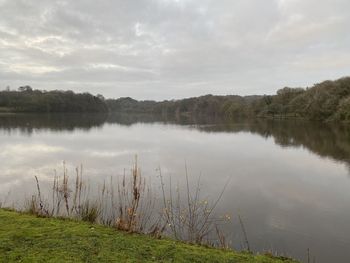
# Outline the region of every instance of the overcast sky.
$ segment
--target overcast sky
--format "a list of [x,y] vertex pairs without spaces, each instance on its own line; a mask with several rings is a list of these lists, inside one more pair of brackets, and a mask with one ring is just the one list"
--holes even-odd
[[335,79],[350,74],[350,0],[67,0],[0,0],[0,90],[9,85],[12,89],[22,85],[30,85],[34,88],[47,89],[71,89],[75,91],[87,91],[95,94],[100,93],[108,97],[130,96],[139,99],[167,99],[212,94],[270,94],[285,86],[308,86],[326,79]]

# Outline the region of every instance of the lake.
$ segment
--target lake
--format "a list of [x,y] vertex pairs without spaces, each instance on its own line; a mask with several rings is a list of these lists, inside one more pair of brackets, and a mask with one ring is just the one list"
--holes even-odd
[[216,211],[217,214],[228,214],[233,218],[225,227],[224,232],[234,248],[241,249],[245,246],[238,215],[242,217],[252,251],[277,251],[306,262],[308,248],[311,260],[318,262],[350,262],[350,127],[292,120],[241,120],[230,123],[202,120],[194,121],[164,121],[151,116],[125,115],[0,115],[0,201],[9,205],[21,206],[22,201],[36,191],[34,176],[38,177],[44,184],[52,181],[55,169],[59,174],[64,160],[70,173],[74,175],[74,167],[83,165],[85,176],[94,184],[100,184],[112,176],[121,176],[125,168],[130,170],[136,154],[143,175],[157,188],[157,171],[160,166],[164,177],[183,185],[186,165],[191,186],[195,184],[200,176],[202,192],[205,198],[216,198],[228,181],[227,187]]

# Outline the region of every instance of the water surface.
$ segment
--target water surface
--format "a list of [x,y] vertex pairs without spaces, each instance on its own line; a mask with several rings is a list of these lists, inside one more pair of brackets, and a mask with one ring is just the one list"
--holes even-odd
[[134,155],[137,154],[143,175],[157,185],[157,167],[161,167],[164,176],[182,184],[185,177],[185,163],[187,165],[191,183],[195,183],[201,174],[201,187],[205,198],[215,198],[229,179],[229,184],[216,212],[220,214],[230,214],[234,220],[225,227],[225,232],[231,241],[233,247],[239,249],[244,246],[240,227],[237,218],[238,213],[243,218],[251,247],[255,251],[276,251],[306,261],[308,248],[310,249],[311,259],[315,256],[316,262],[350,262],[350,127],[298,121],[243,120],[232,123],[223,123],[201,120],[197,122],[163,122],[151,116],[116,115],[112,116],[93,115],[4,115],[0,117],[0,202],[18,205],[35,190],[34,176],[37,175],[41,181],[52,182],[54,168],[59,172],[64,160],[70,172],[74,173],[74,167],[83,164],[85,174],[93,184],[98,184],[112,176],[117,177],[123,174],[124,169],[129,169],[133,163]]

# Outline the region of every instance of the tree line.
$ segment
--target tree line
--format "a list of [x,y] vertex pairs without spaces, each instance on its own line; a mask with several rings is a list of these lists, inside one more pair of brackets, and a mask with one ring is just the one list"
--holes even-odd
[[180,116],[185,115],[193,117],[204,116],[212,118],[222,118],[229,119],[253,117],[282,118],[299,118],[324,121],[332,120],[345,121],[350,121],[350,76],[333,81],[325,81],[308,88],[294,88],[286,87],[279,90],[273,95],[235,96],[237,95],[220,96],[208,95],[184,99],[158,102],[152,101],[138,101],[131,98],[121,98],[114,100],[106,100],[108,106],[112,111],[125,112],[151,113],[160,114],[164,116]]
[[168,117],[181,116],[193,117],[204,116],[208,118],[221,118],[228,119],[257,117],[278,118],[299,118],[324,121],[334,120],[350,122],[350,77],[346,77],[333,81],[325,81],[308,88],[294,88],[286,87],[281,89],[274,95],[264,95],[242,96],[233,95],[221,96],[208,95],[178,100],[154,101],[138,101],[129,97],[116,99],[105,99],[100,95],[94,96],[88,93],[78,94],[71,91],[46,91],[34,90],[28,86],[21,87],[16,91],[5,90],[0,92],[0,111],[25,112],[107,112],[155,114]]
[[104,100],[96,96],[94,96],[88,93],[77,94],[72,91],[61,91],[57,90],[53,91],[48,91],[34,90],[29,86],[24,86],[15,91],[11,91],[8,87],[6,90],[0,91],[0,112],[41,112],[45,113],[58,112],[107,112],[108,108]]

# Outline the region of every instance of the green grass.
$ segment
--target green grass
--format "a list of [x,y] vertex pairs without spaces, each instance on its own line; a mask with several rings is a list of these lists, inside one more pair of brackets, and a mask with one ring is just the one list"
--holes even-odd
[[264,263],[291,262],[296,261],[279,259],[261,255],[255,256],[248,254],[190,245],[166,239],[156,239],[143,235],[131,234],[119,232],[111,228],[78,221],[49,218],[40,218],[25,214],[0,209],[0,262],[122,262],[233,262],[260,262]]

